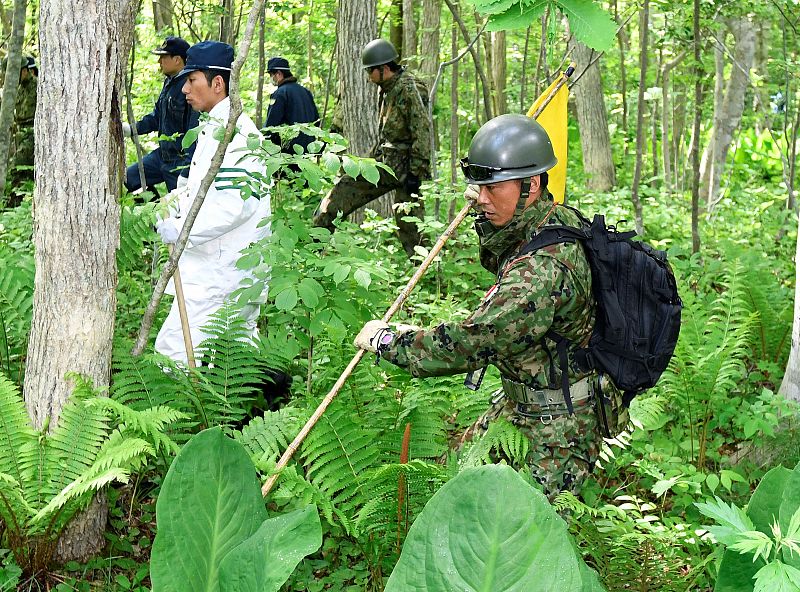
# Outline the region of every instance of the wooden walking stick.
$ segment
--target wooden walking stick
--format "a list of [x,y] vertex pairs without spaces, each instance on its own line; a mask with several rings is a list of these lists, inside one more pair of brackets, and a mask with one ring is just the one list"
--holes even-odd
[[[188,314],[186,309],[181,277],[180,272],[178,267],[176,267],[172,277],[175,289],[175,297],[177,302],[182,331],[187,355],[187,362],[189,367],[193,369],[196,368],[196,364],[188,319]],[[173,249],[173,245],[169,244],[169,253],[172,254]]]
[[[281,470],[286,466],[296,451],[338,393],[366,352],[365,350],[359,349],[341,375],[307,422],[280,458],[272,474],[262,487],[262,496],[268,495],[278,478]],[[388,322],[401,307],[425,272],[441,250],[444,245],[468,214],[475,202],[470,201],[457,215],[439,238],[427,256],[382,318],[383,322]]]

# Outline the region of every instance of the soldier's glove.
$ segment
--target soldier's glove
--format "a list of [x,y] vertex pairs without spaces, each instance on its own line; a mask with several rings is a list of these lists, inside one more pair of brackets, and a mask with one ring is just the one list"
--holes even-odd
[[394,333],[390,330],[389,325],[381,320],[372,320],[366,323],[354,340],[354,346],[361,349],[374,353],[378,353],[380,346],[388,346],[394,337]]
[[161,238],[163,243],[168,244],[173,244],[177,242],[178,237],[180,230],[174,218],[166,218],[156,223],[156,229]]
[[131,138],[132,136],[132,130],[130,124],[123,122],[122,124],[122,128],[123,136],[126,138]]
[[464,192],[464,196],[467,201],[474,201],[476,202],[479,196],[480,190],[480,186],[473,184],[469,184]]
[[414,174],[409,172],[406,176],[404,182],[404,188],[406,192],[410,195],[415,194],[419,195],[420,191],[421,183],[420,177]]

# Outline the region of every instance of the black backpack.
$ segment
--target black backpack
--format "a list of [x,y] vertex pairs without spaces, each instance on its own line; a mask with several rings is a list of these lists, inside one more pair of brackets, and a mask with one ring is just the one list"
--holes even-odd
[[553,244],[581,242],[591,267],[593,292],[597,307],[595,325],[587,347],[571,348],[575,345],[551,329],[546,336],[556,344],[561,374],[561,383],[568,409],[572,413],[572,403],[569,395],[568,350],[572,351],[574,361],[582,371],[594,371],[605,374],[623,393],[623,403],[627,407],[636,395],[655,385],[671,359],[679,336],[682,303],[678,293],[675,277],[667,261],[666,252],[657,250],[642,242],[633,240],[634,232],[618,232],[614,226],[606,226],[603,216],[596,214],[592,223],[577,210],[569,207],[582,221],[582,228],[559,225],[546,225],[521,249],[520,256]]

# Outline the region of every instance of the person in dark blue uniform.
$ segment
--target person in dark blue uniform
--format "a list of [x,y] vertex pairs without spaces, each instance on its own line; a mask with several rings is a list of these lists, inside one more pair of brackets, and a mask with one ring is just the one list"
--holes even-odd
[[[143,157],[144,172],[147,186],[151,189],[158,183],[164,182],[170,192],[177,187],[179,176],[186,177],[195,145],[193,144],[187,149],[183,149],[182,141],[187,130],[197,126],[199,121],[199,113],[192,109],[181,90],[187,74],[180,74],[185,64],[189,43],[179,37],[167,37],[163,44],[151,52],[159,57],[159,66],[166,78],[154,110],[136,123],[137,134],[142,135],[156,132],[161,136],[174,136],[174,139],[160,139],[158,148]],[[125,184],[128,191],[132,192],[142,187],[138,163],[127,166]],[[123,122],[123,132],[126,137],[130,137],[131,133],[130,125]]]
[[[268,61],[267,70],[273,83],[278,88],[272,93],[265,126],[271,126],[288,125],[296,123],[319,123],[319,114],[312,93],[298,83],[296,78],[291,72],[288,61],[281,57],[273,57]],[[281,145],[282,152],[295,154],[294,145],[300,145],[305,152],[308,145],[313,141],[313,137],[307,134],[301,134],[282,146],[279,134],[273,133],[270,137],[271,141],[277,145]]]

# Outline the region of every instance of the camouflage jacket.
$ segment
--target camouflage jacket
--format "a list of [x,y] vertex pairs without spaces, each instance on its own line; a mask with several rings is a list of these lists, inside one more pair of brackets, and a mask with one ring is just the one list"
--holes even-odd
[[[481,236],[481,261],[498,274],[498,281],[487,293],[479,307],[464,321],[441,324],[433,329],[398,333],[383,354],[383,358],[410,371],[413,376],[447,375],[470,372],[489,365],[495,365],[504,376],[535,388],[559,388],[560,373],[554,344],[543,337],[549,328],[577,343],[587,343],[594,321],[594,300],[591,294],[591,269],[580,244],[556,244],[517,258],[521,249],[543,224],[579,225],[577,218],[570,210],[554,206],[551,195],[546,195],[513,219],[507,226]],[[570,383],[586,376],[571,369]]]
[[380,111],[378,144],[373,152],[374,157],[390,166],[398,176],[410,172],[422,179],[430,179],[431,139],[432,127],[428,114],[428,95],[424,83],[416,79],[412,73],[404,69],[399,71],[391,78],[381,83]]

